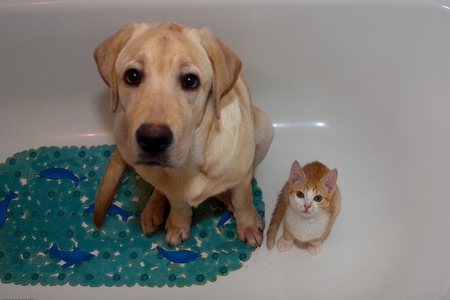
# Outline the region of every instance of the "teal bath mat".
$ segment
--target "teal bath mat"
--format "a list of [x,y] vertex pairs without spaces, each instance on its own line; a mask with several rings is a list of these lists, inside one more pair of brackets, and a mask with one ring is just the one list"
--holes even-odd
[[[20,285],[42,285],[123,286],[141,285],[153,287],[202,285],[209,281],[215,282],[218,276],[224,276],[240,268],[250,257],[254,248],[248,246],[237,238],[234,218],[228,219],[228,214],[217,199],[211,198],[195,209],[192,224],[191,237],[178,247],[170,248],[165,242],[163,230],[147,237],[143,234],[139,224],[139,216],[153,190],[152,186],[139,177],[133,170],[128,170],[124,176],[110,212],[107,216],[102,230],[98,230],[93,223],[90,206],[94,204],[95,199],[105,167],[116,146],[105,145],[92,147],[43,147],[18,153],[7,159],[0,167],[0,278],[2,283],[12,283]],[[264,221],[264,207],[261,190],[253,178],[252,186],[254,204]]]

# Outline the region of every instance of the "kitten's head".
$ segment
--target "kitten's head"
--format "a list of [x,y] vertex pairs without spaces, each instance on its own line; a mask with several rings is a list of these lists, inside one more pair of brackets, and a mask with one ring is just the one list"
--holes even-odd
[[312,216],[317,213],[322,211],[326,211],[330,205],[334,193],[336,189],[337,176],[338,174],[336,169],[329,171],[323,164],[316,162],[308,165],[308,177],[305,173],[299,163],[296,160],[291,167],[289,181],[289,201],[292,208],[305,217]]

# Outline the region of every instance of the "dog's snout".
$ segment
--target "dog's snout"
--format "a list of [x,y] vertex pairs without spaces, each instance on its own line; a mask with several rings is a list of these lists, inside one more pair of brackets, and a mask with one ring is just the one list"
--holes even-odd
[[142,150],[152,155],[155,155],[162,152],[168,148],[172,142],[173,138],[173,134],[169,127],[165,125],[149,124],[142,124],[136,132],[136,139],[139,146]]

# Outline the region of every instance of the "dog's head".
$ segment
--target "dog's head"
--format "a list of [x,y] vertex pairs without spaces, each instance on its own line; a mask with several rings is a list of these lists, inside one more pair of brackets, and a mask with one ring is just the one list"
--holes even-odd
[[240,73],[241,63],[236,55],[207,29],[199,30],[168,22],[164,23],[138,24],[130,23],[101,43],[95,51],[94,55],[100,75],[110,88],[111,94],[111,108],[114,113],[119,109],[118,122],[116,122],[115,135],[127,153],[121,153],[134,164],[144,164],[152,166],[179,167],[185,163],[191,152],[195,150],[196,130],[205,119],[205,114],[215,114],[215,118],[220,118],[220,101],[233,87]]

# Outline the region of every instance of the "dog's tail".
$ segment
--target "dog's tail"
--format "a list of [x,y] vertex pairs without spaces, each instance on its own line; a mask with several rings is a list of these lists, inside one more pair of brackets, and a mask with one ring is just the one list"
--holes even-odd
[[267,233],[267,240],[266,244],[268,249],[272,249],[275,243],[276,236],[280,225],[284,217],[286,210],[287,205],[286,203],[288,195],[286,195],[287,191],[287,187],[285,185],[278,196],[278,197],[276,206],[272,215],[272,217]]
[[124,173],[128,165],[124,160],[117,149],[112,155],[106,167],[95,202],[94,212],[93,216],[94,224],[99,228],[103,227],[103,222],[109,208],[117,192],[120,183]]

